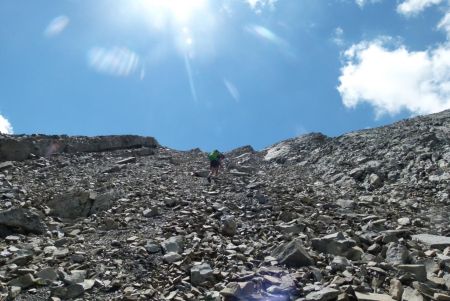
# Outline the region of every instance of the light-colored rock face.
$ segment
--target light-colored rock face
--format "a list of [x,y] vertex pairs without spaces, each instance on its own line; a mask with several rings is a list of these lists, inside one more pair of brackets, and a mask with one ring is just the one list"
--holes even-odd
[[[312,300],[335,301],[448,300],[450,287],[450,247],[447,243],[449,225],[450,119],[448,113],[406,121],[387,127],[353,133],[335,138],[312,134],[284,141],[269,150],[259,152],[247,147],[226,153],[226,161],[218,177],[210,185],[206,178],[209,168],[207,154],[199,150],[179,151],[163,148],[116,149],[117,144],[106,142],[103,146],[114,150],[98,152],[101,142],[74,137],[53,137],[78,142],[60,152],[56,147],[46,154],[35,152],[46,145],[43,137],[37,137],[34,150],[16,148],[28,155],[33,152],[32,160],[0,162],[0,300],[168,300],[263,301]],[[267,154],[275,155],[265,161]]]
[[450,235],[449,237],[436,235],[426,234],[418,234],[412,236],[413,240],[415,240],[421,243],[430,247],[431,248],[443,249],[450,246]]
[[268,161],[277,159],[287,157],[290,151],[290,146],[285,144],[280,144],[268,149],[266,155],[265,154],[264,160]]
[[296,240],[292,240],[292,241],[278,247],[272,252],[272,256],[277,259],[279,263],[288,267],[300,267],[314,265],[314,261],[308,253],[304,248],[301,241]]
[[157,147],[158,143],[154,138],[129,135],[127,136],[108,136],[88,137],[48,136],[44,135],[30,136],[6,136],[2,135],[0,138],[0,161],[22,161],[28,159],[33,156],[39,156],[48,157],[54,154],[63,153],[98,152],[112,150],[129,149],[142,147],[153,148]]

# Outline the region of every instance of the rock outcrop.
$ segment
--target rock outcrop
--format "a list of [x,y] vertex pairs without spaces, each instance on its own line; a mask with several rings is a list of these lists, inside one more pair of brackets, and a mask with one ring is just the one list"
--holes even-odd
[[153,137],[144,137],[132,135],[87,137],[81,136],[77,137],[61,136],[34,135],[30,136],[20,136],[0,135],[0,161],[20,161],[35,157],[48,157],[54,154],[63,153],[100,152],[124,149],[143,148],[149,148],[153,149],[159,145]]

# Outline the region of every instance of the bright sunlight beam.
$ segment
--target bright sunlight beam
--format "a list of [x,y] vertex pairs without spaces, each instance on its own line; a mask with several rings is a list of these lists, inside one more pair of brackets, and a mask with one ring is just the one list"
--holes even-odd
[[187,24],[191,19],[196,11],[204,9],[206,5],[207,0],[141,0],[141,3],[144,10],[143,13],[147,14],[152,17],[161,18],[169,18],[176,22],[180,24]]

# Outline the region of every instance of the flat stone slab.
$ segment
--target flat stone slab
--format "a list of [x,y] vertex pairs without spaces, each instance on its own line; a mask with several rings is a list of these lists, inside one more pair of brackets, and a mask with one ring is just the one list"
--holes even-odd
[[386,294],[365,293],[356,292],[356,296],[358,300],[359,301],[395,301],[392,297]]
[[449,246],[450,246],[450,237],[441,236],[428,234],[419,234],[415,235],[412,235],[412,239],[419,242],[433,249],[438,249],[442,250]]

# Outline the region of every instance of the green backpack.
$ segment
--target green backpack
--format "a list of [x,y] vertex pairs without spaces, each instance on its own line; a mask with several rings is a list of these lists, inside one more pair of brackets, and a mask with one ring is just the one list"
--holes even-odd
[[218,159],[219,159],[220,153],[218,150],[215,150],[209,154],[208,157],[210,161],[214,161]]

